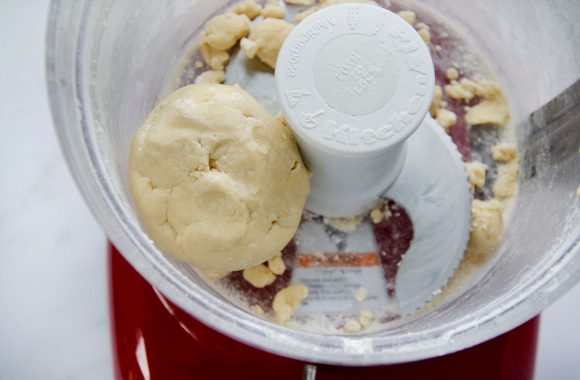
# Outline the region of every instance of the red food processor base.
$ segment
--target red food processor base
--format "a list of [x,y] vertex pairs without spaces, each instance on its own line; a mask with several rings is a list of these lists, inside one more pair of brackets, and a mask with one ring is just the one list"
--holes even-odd
[[[278,356],[250,347],[217,332],[192,317],[164,298],[132,268],[114,247],[110,245],[109,254],[110,292],[112,329],[115,360],[115,374],[117,379],[264,379],[293,380],[302,379],[305,363]],[[317,365],[316,379],[473,379],[533,379],[539,321],[538,316],[509,332],[483,343],[456,353],[430,359],[397,365],[365,367],[347,367],[324,365]],[[163,303],[172,305],[170,312]]]

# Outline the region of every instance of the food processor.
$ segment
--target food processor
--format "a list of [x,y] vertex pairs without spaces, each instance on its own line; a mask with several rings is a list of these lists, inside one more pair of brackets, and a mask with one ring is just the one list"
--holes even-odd
[[[510,371],[485,354],[470,354],[469,347],[488,341],[477,348],[492,353],[505,348],[505,357],[521,355],[509,361],[514,366],[532,362],[536,319],[496,339],[534,316],[580,279],[580,217],[577,191],[580,176],[579,91],[573,84],[580,76],[579,26],[580,6],[574,2],[491,2],[468,4],[446,1],[397,2],[397,6],[426,10],[453,28],[489,62],[511,101],[512,120],[522,161],[519,191],[501,247],[491,260],[460,286],[447,293],[440,303],[413,313],[425,300],[425,296],[409,309],[411,316],[385,328],[353,335],[321,333],[290,328],[256,317],[223,295],[191,267],[161,254],[141,229],[129,197],[126,165],[131,137],[144,118],[168,91],[179,86],[185,63],[196,45],[196,35],[207,20],[227,8],[226,1],[174,1],[142,5],[135,2],[78,2],[72,5],[53,0],[50,11],[47,57],[48,81],[53,115],[61,143],[79,187],[116,248],[111,248],[111,297],[119,376],[149,378],[153,372],[164,378],[222,378],[220,360],[232,363],[231,375],[288,378],[343,378],[397,374],[408,378],[434,372],[449,377],[443,368],[484,356],[489,359],[479,373],[502,373],[508,379]],[[452,271],[460,257],[449,265]]]

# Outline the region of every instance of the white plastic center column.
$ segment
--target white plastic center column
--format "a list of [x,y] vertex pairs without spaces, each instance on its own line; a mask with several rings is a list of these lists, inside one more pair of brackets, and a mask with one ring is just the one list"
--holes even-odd
[[310,193],[306,206],[308,210],[330,217],[344,217],[365,213],[397,178],[405,158],[405,140],[414,132],[424,119],[431,101],[434,83],[434,69],[428,49],[412,26],[395,14],[377,6],[362,4],[343,4],[322,9],[299,23],[286,39],[278,57],[276,68],[276,87],[283,114],[295,133],[302,155],[313,174]]

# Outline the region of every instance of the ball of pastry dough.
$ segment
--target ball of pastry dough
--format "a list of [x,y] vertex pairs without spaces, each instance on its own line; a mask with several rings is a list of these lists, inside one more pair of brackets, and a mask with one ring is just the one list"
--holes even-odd
[[309,175],[303,164],[294,138],[290,130],[265,111],[254,98],[238,87],[215,84],[197,84],[184,87],[171,94],[155,108],[133,138],[129,164],[129,184],[138,215],[144,229],[163,252],[202,269],[225,271],[239,270],[257,265],[278,254],[296,232],[309,188]]

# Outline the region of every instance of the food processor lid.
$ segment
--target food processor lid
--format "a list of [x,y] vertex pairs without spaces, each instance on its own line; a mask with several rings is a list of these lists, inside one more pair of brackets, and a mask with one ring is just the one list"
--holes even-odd
[[403,142],[414,132],[424,118],[430,105],[434,83],[434,72],[431,57],[427,47],[410,24],[395,14],[381,7],[365,4],[343,4],[325,8],[308,17],[296,26],[286,39],[277,59],[276,80],[279,101],[284,115],[300,139],[320,150],[343,156],[370,155]]
[[345,4],[325,8],[310,16],[296,26],[286,39],[278,57],[275,74],[278,96],[285,117],[296,135],[304,159],[313,173],[311,189],[306,208],[325,216],[349,216],[366,213],[379,198],[390,198],[403,205],[411,217],[414,231],[409,251],[404,254],[396,278],[395,290],[400,316],[410,315],[432,298],[447,282],[459,264],[466,248],[471,226],[471,194],[463,161],[455,145],[441,127],[429,116],[425,117],[432,99],[434,84],[434,68],[427,46],[412,26],[397,15],[381,7],[364,4]]

